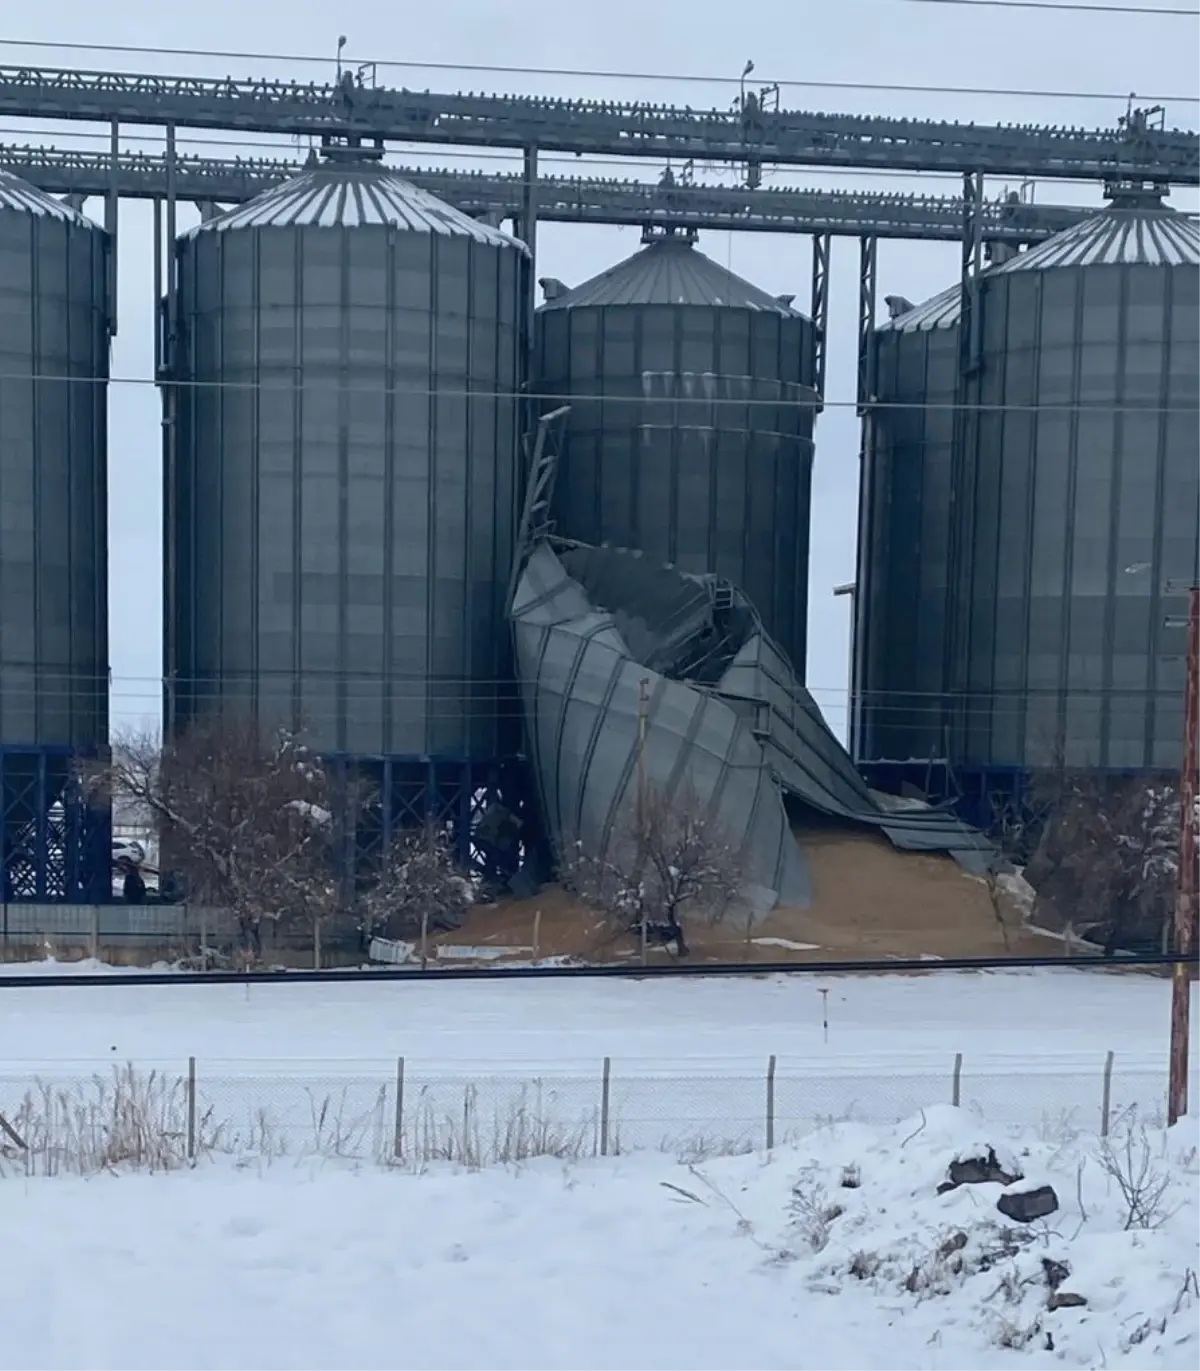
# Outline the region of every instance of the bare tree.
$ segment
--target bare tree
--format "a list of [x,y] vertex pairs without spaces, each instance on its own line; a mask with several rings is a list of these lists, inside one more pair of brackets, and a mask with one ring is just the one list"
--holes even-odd
[[1179,793],[1175,778],[1152,775],[1113,777],[1096,771],[1060,769],[1037,776],[1032,787],[1046,814],[1039,843],[1024,873],[1040,899],[1049,901],[1063,918],[1089,929],[1090,935],[1104,945],[1106,955],[1135,943],[1157,944],[1173,904],[1178,865],[1179,825]]
[[674,945],[680,957],[689,955],[685,926],[700,921],[713,924],[722,920],[736,901],[742,886],[742,871],[738,850],[718,824],[710,818],[690,786],[675,796],[658,786],[648,786],[639,805],[626,815],[602,852],[587,852],[579,843],[565,863],[564,881],[583,898],[601,910],[618,929],[641,935],[644,922],[649,940]]
[[110,762],[93,768],[85,778],[88,787],[135,806],[158,827],[162,864],[180,878],[189,899],[230,911],[237,921],[243,956],[254,961],[260,954],[263,921],[298,920],[315,928],[339,906],[333,810],[327,773],[300,737],[286,732],[267,739],[251,720],[214,715],[200,719],[178,737],[163,744],[152,734],[128,734],[115,741]]
[[399,934],[460,928],[474,897],[471,883],[456,865],[449,835],[432,825],[422,829],[404,831],[394,838],[384,855],[379,881],[365,893],[362,904],[363,930],[368,936],[383,932]]

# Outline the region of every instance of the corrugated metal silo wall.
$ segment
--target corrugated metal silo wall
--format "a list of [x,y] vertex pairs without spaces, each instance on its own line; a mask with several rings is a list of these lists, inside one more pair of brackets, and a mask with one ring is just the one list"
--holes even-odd
[[951,490],[959,332],[954,327],[912,331],[884,330],[874,336],[877,406],[873,411],[863,473],[863,512],[859,548],[855,755],[858,759],[903,761],[944,757],[946,745],[942,698],[946,688],[948,566],[951,538]]
[[537,313],[535,388],[540,395],[567,396],[571,401],[554,499],[555,532],[581,541],[633,548],[689,572],[713,572],[733,582],[752,600],[768,629],[803,677],[806,640],[808,547],[814,417],[812,324],[805,317],[738,309],[645,305],[552,308]]
[[106,381],[108,376],[107,239],[98,228],[45,214],[0,209],[0,745],[90,751],[107,743],[108,704],[106,457]]
[[1111,768],[1176,768],[1180,761],[1184,667],[1182,634],[1163,623],[1186,602],[1164,593],[1169,580],[1184,586],[1196,577],[1200,480],[1198,269],[1128,264],[1087,266],[996,274],[982,283],[982,365],[975,390],[981,410],[962,464],[961,522],[951,629],[950,688],[961,702],[953,723],[952,756],[966,767],[1034,767],[1054,762]]
[[507,729],[516,727],[504,596],[511,566],[518,495],[518,390],[524,377],[527,259],[519,252],[451,236],[364,226],[334,228],[309,226],[198,233],[180,242],[178,259],[183,370],[175,529],[177,572],[167,650],[180,723],[212,703],[256,708],[261,718],[303,724],[323,751],[365,756],[490,758],[511,750]]

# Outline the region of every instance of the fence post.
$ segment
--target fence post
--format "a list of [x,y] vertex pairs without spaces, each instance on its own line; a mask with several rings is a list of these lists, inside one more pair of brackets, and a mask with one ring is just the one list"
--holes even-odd
[[100,927],[99,906],[93,902],[90,906],[89,937],[89,954],[92,960],[99,961],[100,933]]
[[959,1051],[955,1056],[952,1081],[952,1104],[955,1108],[961,1105],[961,1082],[963,1059],[963,1054]]
[[607,1156],[609,1147],[610,1103],[611,1059],[606,1056],[603,1060],[600,1123],[600,1156]]
[[188,1060],[187,1095],[187,1156],[190,1163],[194,1163],[196,1154],[196,1058],[192,1055]]
[[427,971],[428,957],[428,909],[423,909],[421,917],[420,936],[420,968],[422,972]]
[[539,907],[534,914],[532,943],[533,945],[532,950],[533,954],[532,959],[535,966],[539,964],[540,958],[540,939],[541,911]]
[[403,1129],[405,1074],[405,1059],[402,1055],[397,1062],[396,1091],[393,1146],[393,1156],[398,1161],[403,1159]]
[[314,921],[313,932],[313,958],[314,970],[322,970],[322,951],[321,920],[318,916]]
[[1109,1134],[1110,1122],[1112,1073],[1114,1062],[1114,1050],[1109,1050],[1106,1055],[1103,1079],[1100,1134],[1102,1138],[1107,1138]]
[[208,946],[207,925],[207,911],[205,906],[201,906],[199,913],[199,927],[200,955],[203,969],[208,970],[208,961],[207,950]]
[[776,1057],[773,1053],[769,1058],[768,1062],[766,1084],[766,1147],[768,1151],[773,1150],[775,1139],[775,1091]]

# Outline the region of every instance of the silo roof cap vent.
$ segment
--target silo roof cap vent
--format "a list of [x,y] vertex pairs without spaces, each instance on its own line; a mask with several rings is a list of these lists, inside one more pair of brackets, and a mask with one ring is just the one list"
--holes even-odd
[[784,293],[776,295],[773,297],[779,304],[785,308],[790,308],[796,298],[795,294]]
[[548,301],[556,299],[567,293],[569,289],[564,282],[557,278],[551,277],[539,278],[538,283],[542,290],[544,300]]
[[914,310],[917,306],[907,298],[900,295],[886,295],[885,304],[888,310],[889,318],[895,319]]

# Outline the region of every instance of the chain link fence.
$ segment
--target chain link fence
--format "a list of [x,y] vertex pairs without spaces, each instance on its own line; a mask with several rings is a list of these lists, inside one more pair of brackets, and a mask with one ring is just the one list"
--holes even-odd
[[938,1103],[960,1104],[994,1125],[1032,1127],[1049,1136],[1084,1133],[1105,1136],[1124,1114],[1157,1117],[1165,1104],[1165,1072],[1145,1060],[1109,1053],[1094,1060],[1048,1058],[1034,1064],[985,1060],[974,1069],[962,1054],[939,1061],[847,1063],[818,1071],[770,1057],[758,1071],[657,1073],[651,1066],[602,1059],[592,1072],[525,1074],[500,1070],[471,1075],[435,1063],[400,1060],[362,1070],[279,1074],[260,1062],[206,1064],[193,1058],[177,1070],[134,1064],[33,1075],[0,1074],[0,1164],[32,1174],[83,1173],[123,1163],[163,1169],[214,1155],[269,1159],[316,1157],[416,1167],[446,1161],[475,1167],[537,1158],[581,1159],[651,1149],[690,1159],[765,1149],[791,1142],[818,1127],[835,1123],[894,1124]]

